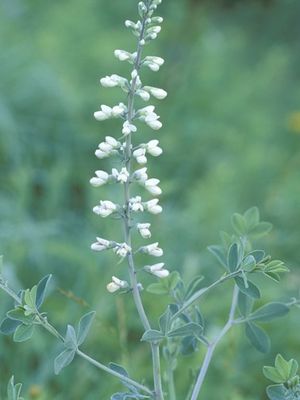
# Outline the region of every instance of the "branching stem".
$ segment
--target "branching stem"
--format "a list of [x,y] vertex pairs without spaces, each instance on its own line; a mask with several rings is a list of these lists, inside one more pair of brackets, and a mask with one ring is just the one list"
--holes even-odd
[[191,400],[197,400],[209,366],[214,352],[216,347],[221,340],[231,328],[234,322],[234,316],[237,304],[239,288],[235,285],[234,287],[231,306],[228,321],[218,335],[210,344],[207,349],[207,351],[201,368],[196,381],[191,397]]

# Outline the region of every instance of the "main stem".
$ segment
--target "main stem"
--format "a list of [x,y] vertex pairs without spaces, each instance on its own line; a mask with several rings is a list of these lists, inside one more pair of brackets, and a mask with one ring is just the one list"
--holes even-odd
[[208,347],[203,363],[198,376],[192,393],[191,400],[197,400],[209,366],[214,352],[216,347],[220,341],[226,334],[232,326],[234,322],[234,316],[237,304],[239,288],[235,285],[234,287],[231,306],[228,320],[227,322],[219,334],[215,339]]
[[[134,301],[137,310],[144,329],[147,330],[151,329],[149,321],[144,309],[138,285],[132,250],[127,257],[130,279]],[[155,343],[151,343],[151,347],[153,370],[153,375],[155,396],[155,400],[164,400],[164,397],[162,388],[160,364],[160,355],[159,344]],[[124,185],[125,212],[124,219],[125,241],[132,249],[131,230],[131,211],[129,206],[130,192],[130,183],[128,180]],[[134,98],[136,87],[137,77],[133,77],[130,90],[128,97],[128,111],[127,120],[131,123],[134,116]],[[135,60],[134,69],[139,73],[142,54],[142,47],[140,43],[144,38],[147,15],[143,19],[141,32],[138,45],[136,61]],[[130,175],[131,169],[131,160],[132,156],[131,141],[131,134],[129,134],[126,139],[125,156],[125,166]]]

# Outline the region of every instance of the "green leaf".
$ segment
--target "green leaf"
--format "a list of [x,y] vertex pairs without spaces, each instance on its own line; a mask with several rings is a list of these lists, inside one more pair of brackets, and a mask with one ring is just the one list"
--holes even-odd
[[228,269],[227,264],[227,262],[224,249],[222,246],[216,245],[212,245],[208,247],[208,249],[210,252],[210,253],[214,255],[221,264],[221,265],[227,269]]
[[2,322],[0,326],[0,332],[5,335],[9,335],[13,333],[14,333],[17,328],[17,327],[21,325],[21,322],[16,320],[13,320],[9,318],[5,318]]
[[260,216],[259,215],[259,210],[257,207],[253,207],[249,209],[244,213],[244,217],[246,221],[248,231],[249,230],[250,230],[254,227],[259,223]]
[[258,238],[267,235],[272,229],[272,224],[267,222],[261,222],[253,228],[249,233],[256,238]]
[[146,290],[147,290],[147,292],[158,295],[165,295],[169,293],[168,289],[164,287],[161,283],[153,283],[148,286]]
[[253,271],[255,269],[256,265],[256,261],[253,255],[249,255],[243,260],[242,265],[242,267],[244,271],[249,272]]
[[201,325],[191,322],[181,327],[175,329],[167,333],[167,336],[173,338],[173,337],[177,337],[194,336],[198,338],[200,337],[203,331],[203,327]]
[[21,396],[20,398],[21,394],[22,384],[20,383],[14,384],[14,376],[12,376],[7,386],[7,400],[24,400]]
[[284,382],[287,381],[295,376],[298,370],[298,364],[296,360],[291,359],[290,361],[286,361],[279,353],[276,357],[275,362],[275,367],[276,369],[284,380]]
[[61,371],[64,368],[70,364],[73,360],[76,352],[72,349],[67,349],[65,350],[57,356],[54,362],[54,371],[57,376]]
[[171,314],[170,307],[168,306],[166,311],[163,313],[159,319],[159,325],[161,332],[165,335],[166,333],[169,329],[170,322],[171,318]]
[[180,351],[182,355],[187,355],[191,354],[196,351],[199,343],[197,339],[193,336],[187,336],[183,338],[181,342]]
[[282,273],[289,272],[289,270],[285,265],[283,261],[279,260],[272,260],[265,265],[264,272],[269,273],[275,273],[277,274]]
[[82,316],[79,322],[77,332],[77,341],[79,347],[82,343],[83,343],[87,336],[95,316],[95,312],[93,311]]
[[239,291],[238,296],[238,307],[240,312],[242,316],[246,317],[247,316],[251,313],[253,305],[254,302],[252,298]]
[[[268,387],[267,388],[267,394],[270,400],[288,400],[287,396],[288,392],[288,391],[282,384],[280,385],[272,385]],[[294,399],[289,399],[292,400]]]
[[238,245],[237,243],[233,243],[230,247],[228,252],[227,263],[228,267],[231,272],[233,272],[237,270],[239,266],[239,250]]
[[186,291],[185,296],[185,300],[189,299],[192,295],[200,289],[201,289],[202,285],[202,282],[204,278],[203,276],[196,276],[189,284]]
[[165,335],[160,331],[151,329],[149,330],[147,330],[143,335],[141,339],[141,341],[156,342],[161,340],[164,339]]
[[15,331],[13,338],[14,341],[17,342],[22,342],[28,340],[32,337],[34,330],[34,325],[27,325],[21,324],[23,325],[19,325]]
[[261,262],[264,258],[265,256],[265,252],[262,250],[255,250],[253,251],[248,255],[252,255],[254,257],[257,264]]
[[109,366],[109,368],[116,372],[117,372],[122,375],[126,377],[130,376],[129,375],[125,368],[124,368],[118,364],[110,362],[108,366]]
[[169,291],[174,290],[177,285],[181,279],[180,276],[180,275],[177,271],[173,271],[168,277],[163,280],[165,283],[169,283],[168,284]]
[[247,228],[246,219],[240,214],[236,213],[234,214],[233,215],[231,221],[234,229],[237,234],[242,236],[246,234],[247,232]]
[[260,297],[260,292],[257,286],[251,282],[249,281],[247,281],[247,283],[248,287],[247,288],[244,281],[245,280],[240,277],[234,277],[235,281],[241,292],[250,297],[255,299],[259,299]]
[[248,316],[248,320],[261,321],[262,321],[266,322],[285,315],[289,312],[289,307],[284,304],[284,303],[277,302],[273,302],[265,305],[256,310],[251,314]]
[[275,367],[268,366],[264,366],[263,368],[263,372],[266,378],[270,380],[275,383],[283,383],[286,381],[277,370]]
[[53,275],[48,275],[41,279],[37,285],[36,299],[35,303],[37,308],[38,310],[44,301],[45,296],[48,284],[52,276]]
[[76,350],[78,346],[76,333],[74,327],[71,325],[67,325],[67,329],[64,343],[67,349],[69,349]]
[[267,353],[270,349],[270,340],[268,336],[263,329],[251,322],[247,322],[245,326],[245,331],[248,338],[254,347],[259,351],[263,353]]
[[20,321],[25,325],[32,324],[34,319],[34,315],[27,316],[24,314],[24,310],[22,307],[18,307],[14,309],[7,312],[7,317],[13,320]]

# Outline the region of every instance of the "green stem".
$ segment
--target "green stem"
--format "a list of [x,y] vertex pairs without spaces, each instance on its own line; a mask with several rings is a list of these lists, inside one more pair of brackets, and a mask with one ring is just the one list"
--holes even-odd
[[210,285],[206,287],[201,289],[198,291],[186,301],[178,311],[173,315],[171,320],[174,321],[187,309],[194,303],[203,295],[212,289],[230,279],[238,275],[242,272],[239,270],[232,273],[223,276],[219,279]]
[[168,387],[169,396],[169,400],[176,400],[176,393],[174,379],[174,371],[171,365],[169,365],[167,369]]
[[[151,327],[147,316],[144,309],[136,276],[133,254],[130,252],[127,257],[131,287],[136,308],[143,326],[144,330],[149,330]],[[155,395],[155,400],[164,400],[161,378],[160,361],[160,355],[159,344],[155,343],[151,343],[151,348],[153,368],[153,375]],[[124,185],[125,212],[124,219],[125,241],[132,249],[131,230],[131,211],[129,206],[130,192],[130,183],[128,180]],[[131,123],[134,116],[134,98],[136,87],[137,77],[133,77],[130,90],[128,97],[128,111],[127,120]],[[146,24],[146,19],[149,17],[147,12],[142,21],[142,27],[138,44],[136,62],[135,60],[134,69],[139,73],[142,54],[142,48],[140,41],[144,39]],[[131,160],[132,156],[131,141],[131,133],[126,137],[125,158],[125,165],[128,172],[131,173]],[[151,3],[152,2],[148,2],[148,10]]]
[[[153,392],[148,388],[129,378],[115,371],[95,360],[81,351],[81,350],[77,349],[76,353],[82,358],[86,360],[90,363],[98,368],[127,383],[132,385],[146,393],[152,396]],[[55,327],[48,322],[47,318],[42,315],[36,309],[36,315],[38,318],[38,324],[40,325],[55,337],[64,343],[65,341],[64,337],[57,331]],[[20,305],[22,305],[22,301],[20,297],[11,289],[7,285],[0,282],[0,289],[4,290],[4,291]]]
[[239,289],[235,284],[233,291],[232,301],[228,320],[227,322],[217,337],[212,341],[208,347],[202,366],[199,373],[192,393],[191,400],[197,400],[208,369],[213,355],[216,347],[221,340],[231,328],[234,322],[234,316],[237,304]]

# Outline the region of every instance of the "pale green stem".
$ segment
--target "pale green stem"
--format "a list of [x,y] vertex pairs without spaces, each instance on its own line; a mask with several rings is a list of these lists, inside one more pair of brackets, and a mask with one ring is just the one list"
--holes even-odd
[[174,371],[172,367],[172,365],[168,365],[167,371],[168,387],[169,396],[169,400],[176,400],[176,393],[174,379]]
[[191,400],[197,400],[209,366],[214,352],[216,347],[221,340],[231,328],[234,322],[234,316],[237,304],[239,290],[236,284],[234,287],[231,306],[228,320],[227,322],[219,334],[209,345],[201,368],[196,381],[191,397]]
[[193,304],[203,295],[212,289],[226,281],[239,275],[242,272],[239,270],[234,272],[223,276],[219,279],[208,286],[199,290],[190,297],[181,307],[177,312],[173,315],[171,320],[174,321],[186,310]]
[[[98,368],[127,383],[132,385],[141,390],[149,395],[153,395],[153,393],[150,389],[127,377],[115,371],[95,360],[81,351],[81,350],[77,349],[76,354]],[[38,318],[38,324],[42,326],[50,333],[58,339],[64,343],[65,340],[63,336],[57,331],[55,327],[48,322],[47,318],[40,314],[38,310],[36,310],[36,315]],[[22,305],[22,301],[20,297],[11,289],[5,284],[0,281],[0,289],[4,290],[6,293],[16,301],[18,305]]]
[[[130,279],[134,301],[143,326],[145,330],[151,329],[149,321],[144,309],[136,276],[136,273],[132,251],[130,252],[127,257]],[[159,343],[151,343],[151,347],[153,368],[153,375],[155,395],[156,400],[164,400],[161,380]],[[125,213],[124,217],[125,241],[132,249],[131,232],[131,211],[129,206],[130,192],[130,183],[128,180],[124,185]],[[134,114],[134,98],[136,87],[137,77],[133,78],[128,98],[128,112],[127,119],[131,124]],[[142,27],[137,50],[137,57],[133,68],[139,73],[142,53],[142,48],[140,41],[144,39],[145,30],[147,15],[143,18]],[[131,159],[132,155],[131,142],[131,133],[126,137],[125,160],[125,165],[128,172],[131,173]],[[151,3],[150,1],[148,4],[148,10]]]

